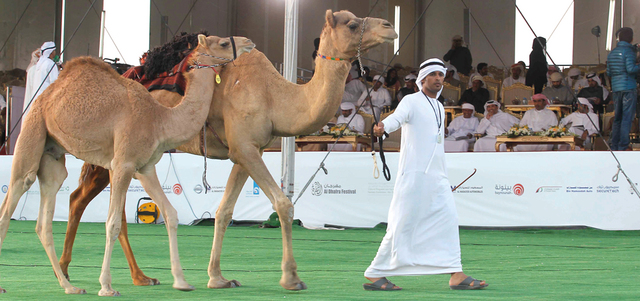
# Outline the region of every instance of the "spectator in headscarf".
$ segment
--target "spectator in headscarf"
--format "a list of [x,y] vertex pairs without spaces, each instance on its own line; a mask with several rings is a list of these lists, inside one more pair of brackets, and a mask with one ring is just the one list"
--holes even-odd
[[472,57],[470,52],[468,48],[463,46],[464,42],[462,37],[459,35],[457,35],[452,38],[452,46],[450,50],[443,56],[444,61],[448,61],[457,68],[458,72],[465,75],[469,75],[472,68]]
[[471,75],[468,83],[468,87],[469,89],[472,85],[473,78],[477,75],[479,75],[484,78],[485,76],[489,76],[490,78],[494,78],[493,74],[490,74],[488,71],[488,64],[483,62],[482,62],[477,65],[477,71]]
[[543,94],[550,100],[555,104],[559,104],[572,105],[574,97],[572,90],[563,84],[563,79],[561,73],[556,72],[551,75],[550,80],[552,84],[550,87],[545,87],[542,94]]
[[[580,96],[578,99],[578,110],[567,116],[560,121],[560,125],[564,127],[569,126],[568,131],[581,137],[585,142],[585,146],[587,149],[591,147],[591,142],[588,136],[593,134],[597,134],[599,130],[599,120],[597,116],[593,111],[593,107],[589,100]],[[559,145],[558,150],[568,150],[571,148],[567,145]],[[576,150],[580,149],[577,145]]]
[[407,95],[415,93],[419,91],[416,82],[417,77],[416,76],[412,74],[408,74],[404,79],[405,83],[404,87],[400,89],[396,95],[396,99],[393,100],[391,106],[391,110],[395,110],[399,103],[402,99],[404,97]]
[[580,90],[577,96],[585,98],[589,100],[593,106],[593,109],[596,114],[603,114],[605,106],[609,103],[609,91],[601,86],[601,81],[597,74],[592,72],[592,73],[587,74],[588,86]]
[[484,104],[489,100],[490,96],[489,91],[484,87],[485,85],[482,76],[477,75],[472,78],[473,84],[471,88],[467,89],[462,95],[457,105],[461,105],[465,103],[469,103],[473,105],[478,113],[484,114]]
[[[35,66],[31,72],[33,73],[32,84],[27,84],[31,88],[25,92],[24,108],[23,110],[25,115],[28,112],[31,99],[34,100],[52,83],[58,78],[59,71],[57,66],[53,59],[56,54],[56,47],[54,42],[45,42],[40,48],[41,54]],[[29,75],[28,80],[29,82]]]
[[529,60],[530,58],[529,70],[526,76],[526,85],[534,87],[535,94],[538,94],[542,92],[543,88],[547,81],[546,74],[548,70],[548,66],[545,55],[544,50],[546,46],[546,38],[538,37],[533,40],[532,52],[530,53]]
[[583,88],[588,86],[588,83],[587,79],[582,76],[582,72],[579,68],[575,67],[569,70],[568,75],[568,83],[571,88],[576,92],[580,91]]
[[359,106],[364,102],[368,102],[360,107],[363,112],[368,114],[372,114],[372,116],[375,111],[376,119],[378,120],[384,106],[390,106],[392,100],[390,94],[388,90],[382,87],[384,84],[384,78],[379,75],[375,75],[373,79],[373,88],[369,90],[369,93],[366,91],[363,92],[358,101],[357,104]]
[[511,76],[508,78],[504,79],[502,86],[504,88],[508,87],[516,83],[520,83],[525,84],[524,71],[521,65],[516,63],[511,66]]
[[479,124],[479,120],[474,116],[475,110],[474,106],[468,103],[464,103],[462,106],[462,113],[464,114],[453,119],[447,128],[445,128],[445,133],[447,137],[444,142],[445,152],[467,152],[469,148],[475,141],[473,134],[476,130]]

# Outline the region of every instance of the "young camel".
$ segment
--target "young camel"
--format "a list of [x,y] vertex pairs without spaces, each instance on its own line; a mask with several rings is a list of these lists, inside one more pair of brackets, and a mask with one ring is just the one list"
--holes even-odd
[[[51,225],[55,206],[56,194],[67,175],[65,164],[65,153],[70,153],[84,161],[110,170],[111,198],[106,226],[107,237],[100,281],[101,285],[100,296],[116,296],[120,294],[111,287],[110,261],[114,243],[119,234],[126,192],[133,176],[139,179],[145,190],[156,202],[165,219],[169,240],[172,271],[174,278],[173,288],[184,290],[195,289],[186,282],[179,260],[176,229],[178,224],[176,211],[168,201],[157,178],[155,166],[164,151],[185,143],[196,135],[207,117],[214,88],[214,64],[233,58],[233,50],[229,38],[199,35],[197,47],[189,63],[209,67],[201,69],[197,68],[185,74],[187,81],[187,91],[180,104],[172,109],[158,103],[139,83],[120,77],[115,71],[98,59],[84,57],[71,60],[59,77],[36,101],[26,119],[16,146],[9,188],[1,208],[0,223],[0,247],[6,236],[10,219],[20,198],[34,182],[37,176],[40,182],[41,202],[36,230],[50,260],[60,284],[68,294],[86,293],[82,289],[72,286],[62,273],[54,248]],[[253,50],[254,44],[246,38],[236,38],[237,52],[241,54]]]
[[[233,65],[228,65],[220,74],[226,79],[222,86],[215,90],[208,119],[224,144],[220,143],[211,131],[207,131],[207,156],[213,159],[231,159],[234,164],[224,195],[216,213],[214,239],[208,272],[210,277],[208,288],[226,288],[240,286],[238,281],[225,279],[220,272],[220,256],[223,237],[239,194],[249,175],[253,178],[271,201],[280,217],[283,239],[283,253],[281,287],[292,290],[306,289],[306,285],[299,279],[292,249],[291,224],[293,220],[293,206],[269,173],[261,157],[262,151],[277,137],[310,134],[326,124],[335,113],[341,101],[347,75],[351,65],[349,59],[356,55],[359,43],[362,38],[361,50],[365,51],[384,42],[389,42],[398,37],[389,21],[375,18],[359,18],[347,11],[335,12],[328,10],[318,53],[325,56],[344,59],[339,61],[317,58],[315,75],[310,82],[304,85],[296,85],[284,79],[261,52],[256,50],[237,59]],[[79,188],[71,195],[69,221],[65,246],[60,264],[66,269],[71,259],[71,249],[80,218],[88,203],[108,185],[108,171],[100,168],[92,168],[84,164]],[[126,237],[126,224],[123,219],[120,241],[129,262],[134,283],[155,284],[154,280],[144,275],[137,266]],[[175,105],[180,99],[178,94],[165,91],[153,91],[152,95],[169,106]],[[196,137],[177,149],[201,156],[200,139]],[[364,20],[365,32],[360,37]]]

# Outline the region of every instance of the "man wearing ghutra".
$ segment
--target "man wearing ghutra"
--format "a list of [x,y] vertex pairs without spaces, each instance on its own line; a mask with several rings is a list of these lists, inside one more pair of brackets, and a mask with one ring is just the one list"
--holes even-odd
[[58,69],[53,59],[56,53],[56,47],[54,42],[44,42],[40,49],[41,54],[35,66],[35,70],[33,70],[33,78],[28,79],[27,81],[34,81],[28,85],[31,88],[25,91],[24,107],[23,109],[25,115],[28,111],[30,107],[27,107],[32,99],[35,100],[39,95],[43,93],[46,88],[58,78]]
[[421,64],[417,81],[420,92],[405,96],[393,113],[374,127],[374,134],[379,137],[383,135],[384,131],[392,132],[402,127],[402,134],[399,166],[389,211],[387,231],[376,255],[363,275],[372,282],[363,284],[364,290],[401,290],[385,277],[392,276],[410,276],[440,274],[452,274],[449,283],[451,289],[479,289],[487,286],[486,282],[466,276],[462,271],[457,213],[446,169],[444,147],[444,109],[437,99],[442,90],[446,69],[440,59],[432,58]]

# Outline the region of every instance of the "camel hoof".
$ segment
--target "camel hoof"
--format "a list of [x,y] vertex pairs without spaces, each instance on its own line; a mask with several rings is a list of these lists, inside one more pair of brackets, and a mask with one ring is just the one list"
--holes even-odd
[[195,287],[191,285],[187,284],[183,285],[178,285],[174,284],[173,287],[175,289],[182,291],[191,291],[195,290]]
[[210,280],[208,286],[208,288],[214,289],[227,288],[234,288],[239,287],[241,286],[240,282],[236,280],[224,281],[214,281]]
[[120,293],[117,291],[113,290],[109,290],[101,289],[99,292],[99,296],[109,296],[116,297],[120,296]]
[[86,290],[75,287],[72,287],[68,289],[65,289],[65,293],[68,294],[86,294]]
[[152,286],[159,285],[160,283],[158,279],[148,277],[144,276],[146,277],[140,279],[136,279],[133,281],[134,285],[139,286]]
[[295,285],[291,287],[287,287],[283,286],[285,289],[290,290],[296,291],[301,290],[305,290],[307,289],[307,285],[304,282],[300,281],[302,282],[295,283]]

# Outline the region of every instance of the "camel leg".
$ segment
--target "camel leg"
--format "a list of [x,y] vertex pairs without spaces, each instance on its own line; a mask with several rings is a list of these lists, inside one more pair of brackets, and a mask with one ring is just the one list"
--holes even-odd
[[63,156],[56,160],[53,156],[46,154],[42,157],[38,174],[40,184],[41,196],[40,207],[36,227],[36,231],[53,267],[55,274],[58,279],[60,286],[64,288],[66,294],[86,294],[85,289],[80,289],[71,285],[63,273],[59,264],[54,245],[52,230],[52,222],[55,209],[56,195],[67,176],[67,171],[65,165],[65,157]]
[[[28,190],[35,181],[44,150],[47,132],[43,120],[27,115],[22,127],[22,132],[17,141],[12,163],[12,167],[10,181],[7,193],[0,208],[0,251],[6,237],[10,220],[22,195]],[[0,288],[0,293],[6,293],[5,289]]]
[[[68,269],[69,264],[71,261],[74,242],[82,215],[87,206],[109,183],[109,171],[101,167],[97,166],[90,168],[91,165],[85,163],[81,177],[79,187],[71,194],[70,199],[69,218],[63,251],[60,260],[60,265],[65,276],[69,280]],[[132,278],[134,285],[142,286],[159,284],[158,280],[147,276],[141,271],[136,262],[127,237],[127,230],[126,219],[123,210],[122,229],[118,238],[122,247],[130,268]]]
[[186,282],[179,258],[177,238],[177,231],[178,221],[177,212],[168,200],[161,186],[156,173],[155,165],[150,165],[139,170],[137,178],[141,183],[145,190],[157,205],[165,220],[165,225],[168,231],[171,262],[171,268],[174,279],[173,287],[178,290],[189,291],[194,290],[195,287]]
[[59,262],[62,270],[66,278],[69,279],[68,271],[68,267],[72,259],[73,246],[81,218],[87,206],[109,183],[109,171],[97,166],[91,170],[90,164],[85,163],[78,188],[70,194],[69,207],[69,215],[63,250]]
[[306,284],[301,281],[297,273],[297,265],[293,256],[292,239],[292,225],[294,214],[294,209],[291,201],[287,198],[278,185],[273,179],[262,159],[260,154],[256,149],[245,148],[235,152],[236,162],[239,162],[248,172],[251,177],[259,186],[272,203],[280,219],[283,242],[283,258],[281,266],[283,273],[279,284],[286,289],[291,290],[302,290],[307,288]]
[[135,257],[132,250],[128,239],[128,235],[126,217],[125,211],[123,209],[122,216],[122,228],[118,239],[121,245],[127,260],[130,269],[131,275],[134,285],[139,286],[148,286],[159,285],[160,283],[158,279],[147,277],[141,270],[137,264]]
[[225,192],[216,212],[213,243],[208,271],[210,279],[208,283],[208,288],[232,288],[240,286],[240,283],[236,280],[229,281],[221,275],[220,260],[224,235],[230,220],[232,217],[235,204],[244,184],[248,177],[248,173],[243,167],[238,164],[234,164],[226,186]]
[[112,164],[114,170],[110,173],[111,183],[111,197],[106,225],[106,240],[105,251],[101,273],[99,280],[101,285],[100,296],[119,296],[120,294],[112,288],[111,284],[110,263],[114,244],[121,231],[122,217],[127,190],[135,170],[135,168],[132,163],[124,163],[116,162]]

